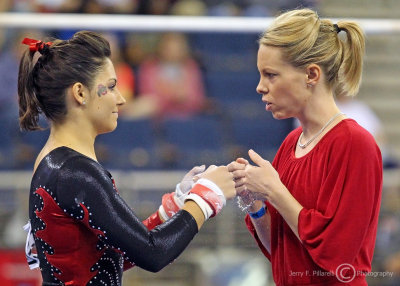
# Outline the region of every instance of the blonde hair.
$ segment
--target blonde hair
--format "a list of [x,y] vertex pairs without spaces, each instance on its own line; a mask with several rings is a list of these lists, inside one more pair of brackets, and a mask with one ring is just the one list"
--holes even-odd
[[[287,62],[298,68],[304,68],[313,63],[319,65],[322,69],[326,77],[327,85],[334,90],[335,95],[343,94],[354,95],[358,92],[361,81],[362,74],[363,58],[365,47],[365,39],[362,31],[360,27],[357,23],[349,21],[340,21],[335,25],[329,19],[320,19],[315,11],[308,9],[300,9],[286,12],[276,18],[269,28],[264,32],[259,40],[260,45],[272,46],[281,48],[283,57]],[[339,35],[339,31],[344,31],[347,36],[344,40]]]

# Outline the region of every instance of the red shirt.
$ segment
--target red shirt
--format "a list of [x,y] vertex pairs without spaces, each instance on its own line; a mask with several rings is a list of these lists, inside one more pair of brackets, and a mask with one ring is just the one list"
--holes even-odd
[[347,285],[366,285],[365,274],[370,272],[375,243],[382,188],[382,164],[381,153],[372,135],[350,118],[342,121],[329,131],[311,151],[301,158],[295,158],[295,149],[299,136],[302,131],[301,126],[290,133],[279,149],[273,162],[282,182],[303,207],[299,215],[298,230],[301,242],[295,235],[278,212],[266,201],[271,217],[271,255],[262,245],[248,216],[246,216],[246,224],[265,256],[271,261],[274,280],[277,285],[344,285],[339,281],[345,281]]

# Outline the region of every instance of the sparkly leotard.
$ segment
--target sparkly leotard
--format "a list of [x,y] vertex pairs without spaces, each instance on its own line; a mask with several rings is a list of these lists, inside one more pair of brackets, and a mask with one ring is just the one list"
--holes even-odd
[[156,214],[142,223],[118,193],[110,173],[97,162],[67,147],[59,147],[48,154],[40,163],[33,176],[30,190],[29,215],[44,285],[121,285],[123,269],[135,265],[155,273],[171,262],[181,253],[198,231],[196,221],[188,212],[182,210],[165,223],[149,230],[161,222]]

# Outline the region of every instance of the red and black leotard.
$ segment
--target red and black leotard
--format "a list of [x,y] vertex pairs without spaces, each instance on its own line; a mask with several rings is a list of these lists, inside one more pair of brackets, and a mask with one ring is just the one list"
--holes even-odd
[[110,173],[97,162],[67,147],[59,147],[48,154],[40,163],[32,178],[29,207],[29,215],[43,279],[43,285],[121,285],[123,268],[134,264],[146,270],[154,272],[158,271],[171,262],[183,251],[198,231],[196,220],[187,212],[182,210],[165,223],[149,230],[161,222],[156,214],[144,222],[140,221],[133,211],[119,195]]

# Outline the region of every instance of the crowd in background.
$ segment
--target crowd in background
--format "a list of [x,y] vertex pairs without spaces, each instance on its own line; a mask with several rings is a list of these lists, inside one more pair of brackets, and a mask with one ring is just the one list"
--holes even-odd
[[281,10],[292,9],[300,6],[305,7],[314,7],[319,0],[293,0],[273,1],[251,0],[232,0],[228,1],[220,0],[152,0],[3,0],[0,5],[0,11],[27,12],[62,13],[80,13],[97,14],[101,13],[110,14],[129,14],[152,15],[198,15],[221,16],[270,16]]
[[[219,125],[229,116],[221,115],[227,102],[218,102],[225,92],[231,98],[246,98],[250,90],[254,94],[257,77],[254,63],[255,59],[257,35],[225,35],[232,38],[230,51],[225,52],[224,47],[225,43],[220,41],[217,58],[209,43],[216,36],[212,35],[191,35],[179,33],[143,33],[112,31],[104,32],[111,44],[112,56],[118,79],[118,87],[127,102],[120,112],[121,120],[151,120],[152,124],[147,123],[143,128],[151,128],[156,135],[153,139],[158,142],[159,164],[153,166],[162,168],[187,167],[194,161],[179,166],[179,157],[188,158],[185,154],[178,155],[183,148],[170,143],[165,137],[167,127],[160,124],[169,119],[176,120],[186,120],[199,116],[200,122],[204,119],[203,115],[216,115],[220,117],[213,120]],[[27,1],[23,0],[7,0],[0,3],[0,11],[16,12],[65,13],[117,13],[147,15],[197,15],[220,16],[271,16],[279,11],[300,6],[314,6],[317,1],[256,1],[209,1],[187,0],[138,1],[124,0],[115,1],[99,0],[48,1],[44,0]],[[2,123],[6,128],[0,156],[0,168],[29,168],[38,150],[28,144],[34,140],[39,146],[46,134],[40,135],[21,134],[16,123],[18,113],[16,99],[17,75],[19,56],[24,47],[20,43],[24,37],[43,39],[60,38],[69,39],[77,31],[65,29],[40,31],[8,29],[4,28],[0,30],[0,74],[2,89],[0,96],[0,107]],[[224,163],[225,159],[246,153],[247,146],[239,147],[235,144],[225,145],[226,155],[218,159]],[[142,150],[129,160],[138,167],[146,166],[146,162],[152,161],[148,153],[142,164],[143,150]],[[223,141],[228,142],[236,141],[228,133],[234,126],[212,126],[216,134],[221,128],[226,134]],[[245,92],[237,91],[232,83],[237,79],[249,84]],[[101,142],[97,145],[104,158],[115,158]],[[276,140],[278,144],[285,134],[290,131],[287,127]],[[8,157],[12,153],[14,165],[10,166]],[[209,151],[207,157],[215,159],[213,151]],[[254,71],[250,76],[247,72],[250,67]],[[241,46],[235,38],[243,40]],[[110,168],[119,165],[110,163]],[[248,53],[250,46],[252,54]],[[238,134],[237,138],[244,137]],[[124,160],[126,156],[120,155]]]

